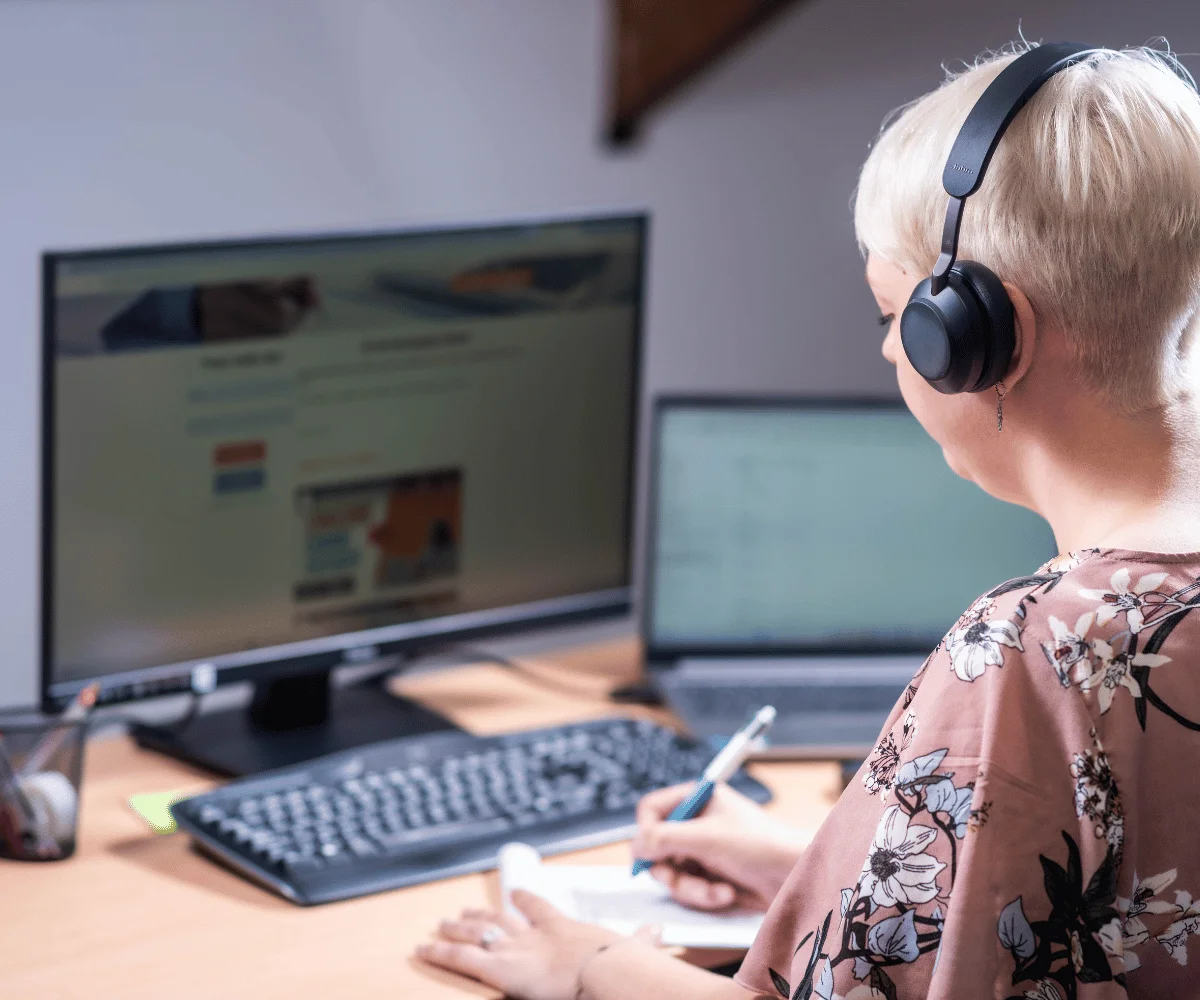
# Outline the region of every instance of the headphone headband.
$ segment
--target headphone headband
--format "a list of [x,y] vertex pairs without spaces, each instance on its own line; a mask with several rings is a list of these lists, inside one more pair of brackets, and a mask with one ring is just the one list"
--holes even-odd
[[1097,49],[1093,46],[1069,41],[1038,46],[1015,59],[991,82],[969,113],[956,138],[944,168],[942,181],[949,198],[943,233],[941,253],[931,276],[932,290],[935,294],[945,287],[947,275],[956,258],[964,198],[976,192],[1001,138],[1017,114],[1048,79]]
[[943,186],[949,196],[962,199],[976,192],[1002,136],[1016,115],[1049,78],[1096,50],[1095,46],[1069,42],[1040,45],[1014,60],[991,82],[967,116],[953,145],[943,172]]

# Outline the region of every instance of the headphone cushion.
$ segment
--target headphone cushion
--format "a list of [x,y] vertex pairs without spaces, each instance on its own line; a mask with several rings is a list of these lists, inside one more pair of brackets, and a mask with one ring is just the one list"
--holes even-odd
[[942,290],[933,294],[931,279],[925,279],[916,286],[901,317],[901,341],[907,356],[914,369],[934,388],[943,393],[953,394],[969,390],[980,378],[983,368],[982,350],[978,342],[984,322],[976,296],[960,275],[952,269]]
[[975,300],[981,324],[972,338],[982,353],[982,367],[977,380],[971,385],[965,386],[965,391],[978,392],[990,388],[1003,379],[1011,364],[1015,346],[1015,323],[1012,303],[1000,279],[985,266],[974,261],[964,260],[953,265],[950,273],[959,277]]

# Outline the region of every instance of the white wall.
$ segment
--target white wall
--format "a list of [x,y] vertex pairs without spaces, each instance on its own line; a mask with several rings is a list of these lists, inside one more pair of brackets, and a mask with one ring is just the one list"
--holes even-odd
[[855,171],[884,112],[939,81],[939,64],[1007,41],[1022,22],[1026,36],[1132,44],[1164,33],[1181,52],[1200,51],[1200,6],[1190,2],[1101,0],[994,0],[988,5],[934,0],[809,0],[665,109],[635,152],[614,155],[600,146],[605,18],[602,0],[10,0],[0,3],[0,540],[0,705],[32,702],[37,688],[38,252],[55,248],[482,219],[643,205],[653,210],[647,388],[891,392],[891,375],[878,356],[879,333],[853,244],[848,207]]

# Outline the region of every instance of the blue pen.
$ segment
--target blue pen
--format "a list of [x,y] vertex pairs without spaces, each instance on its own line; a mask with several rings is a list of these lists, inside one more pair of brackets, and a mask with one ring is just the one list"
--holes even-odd
[[[706,768],[693,791],[668,816],[666,822],[680,822],[692,819],[700,813],[709,801],[717,783],[727,781],[738,769],[753,750],[754,741],[764,733],[774,721],[776,714],[774,707],[768,705],[759,710],[751,721],[734,735]],[[631,872],[635,876],[652,867],[653,862],[636,858]]]

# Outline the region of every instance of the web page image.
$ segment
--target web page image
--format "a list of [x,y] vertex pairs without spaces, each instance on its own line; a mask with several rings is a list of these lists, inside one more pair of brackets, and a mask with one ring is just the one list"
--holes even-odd
[[445,469],[394,477],[298,488],[297,501],[305,524],[302,571],[294,589],[300,622],[343,622],[355,630],[415,617],[425,617],[455,605],[458,595],[456,583],[460,562],[463,470]]
[[56,675],[67,680],[451,614],[621,586],[626,582],[631,409],[639,275],[637,229],[626,225],[545,227],[385,241],[63,261],[57,283],[55,384],[54,641]]

